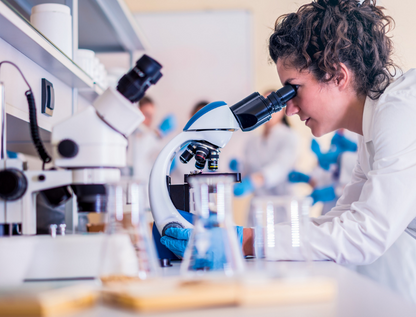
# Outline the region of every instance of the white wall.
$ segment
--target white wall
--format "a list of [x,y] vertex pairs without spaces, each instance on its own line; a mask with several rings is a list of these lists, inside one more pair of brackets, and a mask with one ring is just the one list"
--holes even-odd
[[[221,100],[231,105],[239,101],[254,92],[252,28],[251,13],[245,10],[225,10],[220,11],[202,11],[136,14],[135,16],[150,45],[146,54],[154,58],[163,65],[163,76],[157,84],[149,89],[147,95],[154,99],[157,106],[156,125],[167,113],[175,113],[178,123],[178,128],[172,135],[179,133],[189,119],[192,108],[199,100],[216,101]],[[111,54],[102,54],[98,56],[107,69],[119,66],[127,68],[128,64],[128,57]],[[239,151],[240,132],[233,137],[228,146],[224,149],[220,158],[224,165],[228,165],[228,157]],[[134,59],[138,59],[143,52],[138,52]]]

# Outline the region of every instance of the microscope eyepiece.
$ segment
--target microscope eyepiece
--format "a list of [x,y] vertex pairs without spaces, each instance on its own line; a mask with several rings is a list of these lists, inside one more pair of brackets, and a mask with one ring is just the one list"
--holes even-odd
[[144,95],[146,90],[152,85],[157,83],[160,78],[162,77],[162,73],[160,71],[162,67],[159,63],[147,55],[143,55],[136,63],[132,70],[131,70],[118,81],[117,90],[129,100],[132,102],[136,102],[140,100]]
[[277,91],[272,93],[266,98],[257,93],[252,94],[230,108],[239,124],[242,131],[249,131],[253,130],[264,123],[270,120],[272,114],[281,110],[285,107],[287,102],[291,99],[296,96],[296,87],[291,85],[286,85]]

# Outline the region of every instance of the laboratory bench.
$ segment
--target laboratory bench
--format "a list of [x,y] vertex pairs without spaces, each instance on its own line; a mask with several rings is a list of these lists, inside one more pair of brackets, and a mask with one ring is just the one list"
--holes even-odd
[[[387,288],[347,268],[328,261],[313,262],[308,269],[312,276],[322,276],[332,278],[337,283],[338,293],[335,300],[331,302],[297,305],[288,305],[257,307],[253,306],[243,307],[226,307],[157,313],[141,313],[99,304],[89,309],[65,316],[73,317],[108,317],[149,316],[155,317],[162,316],[179,316],[183,317],[190,316],[245,316],[312,316],[323,317],[330,316],[343,317],[400,316],[416,316],[416,306],[397,295]],[[280,271],[295,270],[305,264],[297,262],[266,262],[267,270],[274,269]],[[172,267],[162,268],[164,276],[179,275],[179,263],[173,263]],[[254,260],[247,260],[247,270],[253,269],[255,264]]]

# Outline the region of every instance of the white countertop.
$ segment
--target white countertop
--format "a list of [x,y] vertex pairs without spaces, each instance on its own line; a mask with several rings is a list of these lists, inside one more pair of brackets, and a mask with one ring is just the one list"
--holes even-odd
[[[324,303],[292,306],[244,307],[229,307],[161,313],[146,314],[99,305],[93,308],[67,316],[90,317],[110,317],[147,316],[158,317],[179,316],[183,317],[192,316],[205,316],[209,317],[215,316],[280,316],[309,316],[324,317],[328,316],[347,317],[398,316],[402,317],[409,316],[416,316],[416,306],[402,298],[388,289],[355,272],[331,262],[313,262],[310,267],[310,274],[314,276],[324,276],[334,278],[338,284],[338,298],[332,303]],[[267,262],[267,269],[275,270],[294,269],[305,264],[296,262]],[[177,275],[179,266],[175,263],[173,267],[163,269],[163,275]],[[248,268],[253,267],[253,262],[248,260]]]

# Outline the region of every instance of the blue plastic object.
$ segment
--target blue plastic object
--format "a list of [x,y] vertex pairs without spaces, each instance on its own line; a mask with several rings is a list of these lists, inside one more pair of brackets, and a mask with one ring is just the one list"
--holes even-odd
[[159,131],[161,135],[165,136],[171,132],[176,128],[176,118],[173,114],[169,114],[164,118],[159,126]]
[[241,183],[236,183],[234,186],[234,195],[237,196],[242,196],[247,195],[253,192],[255,188],[250,178],[248,177],[242,179]]
[[289,182],[296,183],[308,183],[311,177],[303,173],[297,171],[293,171],[289,173],[288,178]]
[[333,186],[327,186],[329,187],[319,188],[315,189],[311,194],[310,196],[313,198],[313,202],[314,204],[319,201],[322,202],[328,202],[332,201],[337,198],[336,197],[335,191]]

